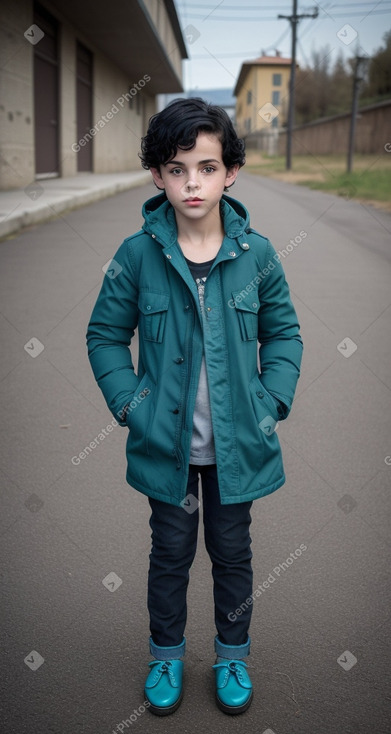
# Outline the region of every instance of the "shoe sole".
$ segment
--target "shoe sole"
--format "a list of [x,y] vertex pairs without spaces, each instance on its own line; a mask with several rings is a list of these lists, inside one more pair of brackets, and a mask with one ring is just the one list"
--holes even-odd
[[150,703],[146,692],[144,691],[145,698],[149,703],[148,710],[153,714],[159,716],[164,716],[172,714],[177,710],[182,702],[183,696],[183,690],[178,699],[175,703],[168,707],[159,707],[154,705]]
[[216,702],[219,709],[224,713],[230,715],[238,715],[245,712],[250,706],[252,702],[253,698],[253,692],[252,690],[250,697],[245,703],[240,706],[230,706],[222,702],[216,693]]

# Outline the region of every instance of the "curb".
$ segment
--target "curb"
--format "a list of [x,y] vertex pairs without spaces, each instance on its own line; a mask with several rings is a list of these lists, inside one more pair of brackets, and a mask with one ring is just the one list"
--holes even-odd
[[47,221],[57,216],[66,210],[72,210],[100,200],[135,187],[145,185],[151,181],[150,171],[146,172],[135,173],[131,180],[125,181],[119,181],[91,188],[85,191],[76,193],[72,190],[67,194],[56,195],[55,191],[46,193],[46,198],[52,197],[53,203],[46,202],[39,205],[35,205],[34,208],[21,210],[17,211],[18,207],[7,217],[0,221],[0,241],[8,236],[17,232],[30,225]]

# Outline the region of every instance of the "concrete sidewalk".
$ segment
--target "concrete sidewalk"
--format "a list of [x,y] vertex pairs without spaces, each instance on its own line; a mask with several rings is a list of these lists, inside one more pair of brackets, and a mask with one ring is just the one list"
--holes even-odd
[[142,170],[122,173],[102,174],[83,173],[73,177],[45,179],[35,181],[23,188],[10,191],[0,191],[0,239],[16,232],[29,225],[49,220],[64,211],[73,209],[149,182],[151,178],[149,171]]

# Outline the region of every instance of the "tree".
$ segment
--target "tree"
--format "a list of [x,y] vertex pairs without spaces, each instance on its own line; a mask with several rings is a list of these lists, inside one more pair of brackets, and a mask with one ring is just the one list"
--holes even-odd
[[376,101],[380,98],[389,98],[391,95],[391,30],[384,34],[383,39],[385,46],[378,49],[371,59],[369,64],[366,81],[363,85],[361,93],[361,99],[367,103]]
[[332,74],[329,80],[329,90],[328,115],[333,115],[347,111],[351,108],[352,98],[352,74],[353,70],[351,64],[348,70],[341,51],[334,65]]
[[297,75],[296,96],[296,124],[309,122],[315,119],[348,111],[351,102],[352,88],[352,69],[347,67],[341,53],[332,68],[330,64],[330,50],[327,46],[318,50],[312,50],[311,65],[298,71]]

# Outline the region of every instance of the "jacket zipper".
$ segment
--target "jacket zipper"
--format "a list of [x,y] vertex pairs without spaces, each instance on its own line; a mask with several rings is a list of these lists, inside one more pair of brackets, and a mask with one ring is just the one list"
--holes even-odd
[[[192,340],[188,339],[188,343],[185,354],[186,373],[184,378],[187,383],[190,381],[192,360]],[[187,401],[188,403],[188,397],[183,403],[183,409],[179,436],[183,435],[186,424],[188,408]],[[177,439],[177,444],[175,448],[175,454],[181,469],[185,467],[184,457],[180,448]],[[196,316],[195,309],[192,312],[192,322],[189,327],[192,335],[193,335]],[[190,291],[190,296],[194,295]]]

